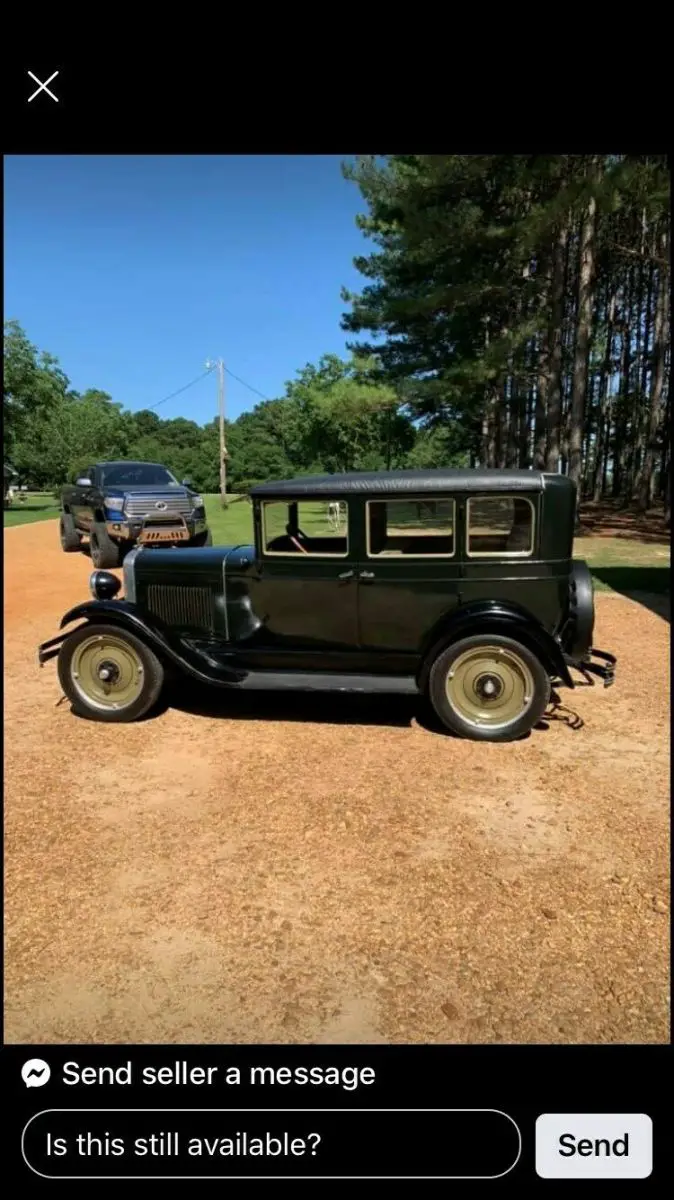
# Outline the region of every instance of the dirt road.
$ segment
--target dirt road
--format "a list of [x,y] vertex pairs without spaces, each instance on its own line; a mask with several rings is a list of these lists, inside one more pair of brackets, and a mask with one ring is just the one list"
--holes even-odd
[[[61,698],[54,664],[37,669],[36,644],[54,633],[66,607],[86,598],[89,560],[60,552],[55,521],[5,531],[6,1039],[10,1042],[665,1042],[668,1033],[669,624],[643,604],[599,593],[596,643],[619,653],[619,675],[614,689],[584,688],[561,694],[568,708],[524,742],[494,747],[455,740],[428,730],[407,701],[204,695],[203,691],[143,724],[109,727],[76,719]],[[585,723],[574,730],[569,709]]]

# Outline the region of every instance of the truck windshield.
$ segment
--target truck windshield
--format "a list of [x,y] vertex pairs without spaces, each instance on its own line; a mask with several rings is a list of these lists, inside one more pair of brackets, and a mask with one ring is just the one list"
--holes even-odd
[[126,463],[109,467],[103,470],[102,477],[102,485],[106,487],[161,486],[176,485],[177,481],[168,469],[158,465],[138,463]]

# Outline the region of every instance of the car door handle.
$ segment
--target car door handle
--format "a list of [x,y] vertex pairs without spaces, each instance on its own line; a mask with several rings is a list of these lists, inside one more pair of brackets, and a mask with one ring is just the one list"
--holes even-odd
[[359,574],[359,578],[367,580],[370,580],[375,578],[374,572],[368,571],[361,571]]
[[355,572],[352,569],[343,573],[339,574],[338,579],[341,580],[347,580],[354,577]]

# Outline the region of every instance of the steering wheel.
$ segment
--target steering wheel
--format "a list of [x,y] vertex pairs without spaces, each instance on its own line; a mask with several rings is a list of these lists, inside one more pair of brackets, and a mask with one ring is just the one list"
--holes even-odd
[[290,541],[298,551],[304,554],[308,554],[306,547],[302,545],[300,539],[307,540],[305,535],[298,527],[293,531],[292,526],[289,524],[286,525],[286,532]]

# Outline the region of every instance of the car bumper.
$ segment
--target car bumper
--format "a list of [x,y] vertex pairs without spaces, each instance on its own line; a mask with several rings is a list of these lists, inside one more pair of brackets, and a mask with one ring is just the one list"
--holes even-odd
[[602,680],[605,688],[611,686],[615,680],[617,657],[608,652],[593,648],[580,661],[567,655],[563,655],[567,665],[576,669],[585,677],[588,682],[593,683],[593,675]]
[[[142,541],[144,532],[154,528],[161,529],[161,522],[135,521],[106,521],[106,529],[109,536],[114,540]],[[170,524],[186,529],[187,535],[187,541],[207,531],[207,521],[187,519],[180,517]]]
[[58,655],[62,642],[68,634],[64,631],[53,638],[41,644],[38,648],[38,661],[41,668],[48,661],[52,659]]

